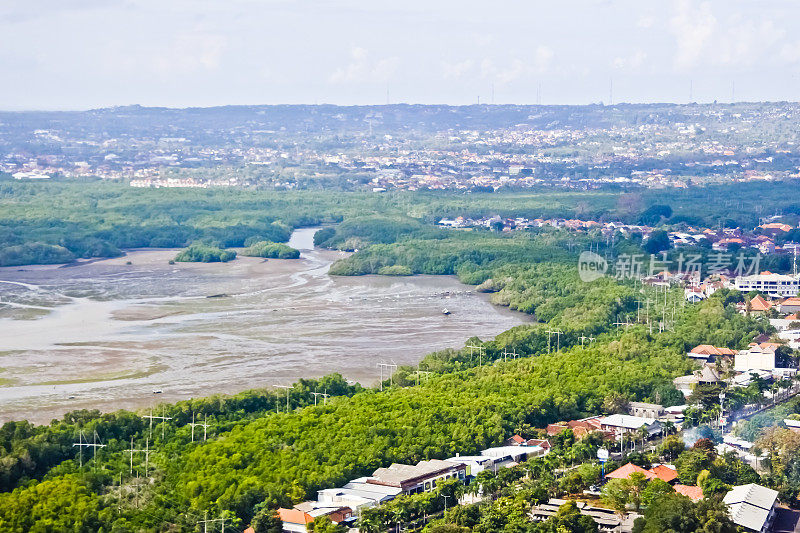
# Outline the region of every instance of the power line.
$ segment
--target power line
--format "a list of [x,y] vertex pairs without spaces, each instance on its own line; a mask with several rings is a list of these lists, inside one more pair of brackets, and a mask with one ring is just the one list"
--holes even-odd
[[165,413],[165,407],[162,407],[162,416],[154,416],[152,406],[150,410],[150,415],[145,415],[141,417],[145,419],[149,419],[149,437],[152,438],[153,420],[158,419],[163,421],[162,430],[162,440],[166,439],[165,438],[166,420],[172,420],[172,417],[163,416]]
[[478,350],[479,358],[479,366],[482,366],[482,358],[485,352],[485,347],[483,346],[476,346],[471,344],[466,346],[466,347],[470,349],[470,357],[472,362],[474,355],[473,349],[474,350]]
[[207,519],[207,512],[205,512],[203,520],[198,520],[198,525],[203,525],[203,532],[206,533],[208,532],[208,523],[214,524],[217,522],[221,522],[221,529],[222,533],[224,533],[225,529],[225,522],[226,518]]
[[387,363],[378,363],[377,366],[380,370],[380,390],[383,391],[383,371],[385,367],[389,371],[390,387],[392,384],[392,377],[393,371],[397,371],[397,365],[392,363],[393,364]]
[[191,426],[191,441],[194,442],[194,430],[196,426],[203,427],[204,433],[203,441],[207,441],[207,428],[210,426],[207,423],[207,415],[204,415],[204,423],[195,423],[195,414],[193,413],[192,417],[192,421],[189,425]]
[[152,450],[149,449],[149,438],[148,441],[148,447],[145,449],[133,449],[133,437],[131,437],[130,449],[123,451],[130,454],[130,475],[132,475],[133,469],[133,454],[135,453],[142,452],[146,454],[146,464],[149,463],[149,454]]
[[78,446],[79,448],[79,463],[82,468],[82,451],[84,447],[91,448],[93,449],[93,461],[97,462],[96,461],[96,454],[97,448],[101,448],[106,447],[106,445],[97,443],[98,438],[99,438],[96,431],[93,432],[93,439],[92,443],[86,442],[82,442],[85,440],[85,436],[82,430],[79,433],[79,443],[73,443],[73,447]]
[[290,397],[290,390],[293,389],[293,385],[276,385],[277,388],[282,388],[286,389],[287,396],[286,398],[287,400],[286,409],[287,414],[289,411],[290,403],[289,405]]
[[560,349],[560,336],[563,332],[558,328],[552,329],[554,330],[549,329],[546,331],[548,334],[548,353],[552,352],[551,351],[551,338],[552,334],[556,334],[557,336],[557,351],[561,350]]

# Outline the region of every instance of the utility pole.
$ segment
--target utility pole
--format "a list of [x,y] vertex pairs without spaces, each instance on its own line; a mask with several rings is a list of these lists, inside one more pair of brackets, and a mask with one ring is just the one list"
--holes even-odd
[[548,335],[548,353],[552,352],[551,351],[551,335],[556,333],[557,337],[557,351],[561,350],[560,349],[560,334],[564,333],[558,328],[553,329],[555,330],[548,329],[547,331]]
[[195,414],[193,413],[192,423],[190,423],[191,429],[191,438],[194,443],[194,430],[196,426],[203,427],[204,431],[204,436],[203,440],[206,441],[207,429],[209,426],[207,423],[207,415],[204,415],[204,423],[195,423]]
[[293,389],[293,386],[285,385],[276,385],[276,387],[286,389],[287,395],[286,400],[287,398],[286,408],[286,412],[288,413],[289,412],[290,404],[289,405],[290,399],[290,390]]
[[380,370],[380,390],[383,391],[383,374],[384,368],[388,370],[390,381],[390,387],[392,384],[392,376],[393,372],[397,369],[397,364],[381,363],[376,364]]
[[474,350],[478,350],[479,358],[479,366],[482,366],[482,357],[485,352],[485,347],[481,346],[476,346],[471,344],[467,346],[466,347],[470,349],[470,351],[471,361],[474,355],[473,349]]
[[133,437],[131,437],[130,449],[124,451],[130,454],[130,475],[132,475],[133,469],[133,454],[139,452],[143,452],[147,454],[149,454],[149,450],[139,449],[134,449],[133,446]]
[[165,407],[162,408],[162,416],[154,416],[152,406],[150,410],[150,415],[145,415],[141,417],[145,419],[149,419],[149,437],[152,438],[153,420],[155,419],[162,420],[164,424],[162,427],[162,442],[165,438],[166,422],[168,420],[172,420],[172,417],[167,417],[163,416],[165,413]]
[[419,386],[420,382],[420,375],[424,375],[426,378],[433,372],[428,371],[424,371],[418,370],[416,374],[417,382],[417,386]]
[[314,405],[317,406],[317,404],[318,396],[322,396],[324,401],[327,399],[328,395],[327,393],[321,393],[316,391],[312,393],[314,396],[314,401],[315,401]]
[[78,446],[79,448],[79,464],[82,468],[82,449],[85,447],[93,449],[93,461],[97,462],[96,461],[96,454],[97,448],[101,448],[106,447],[106,445],[97,443],[98,437],[96,430],[93,433],[93,439],[92,443],[87,442],[83,442],[85,439],[82,429],[79,434],[79,443],[73,443],[73,447]]
[[217,522],[221,522],[221,529],[222,533],[224,533],[225,529],[225,522],[226,518],[207,519],[207,510],[204,514],[204,520],[199,520],[198,525],[203,525],[203,532],[206,533],[208,532],[208,525],[209,523],[213,524]]

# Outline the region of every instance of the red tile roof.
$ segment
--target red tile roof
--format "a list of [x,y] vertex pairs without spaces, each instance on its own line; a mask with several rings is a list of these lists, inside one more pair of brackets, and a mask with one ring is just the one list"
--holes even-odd
[[692,486],[677,484],[673,486],[673,487],[677,493],[681,494],[690,498],[695,502],[700,500],[704,498],[703,493],[701,488],[697,486]]
[[656,476],[660,479],[668,483],[674,480],[678,477],[676,470],[663,465],[659,465],[649,470]]
[[750,311],[766,311],[773,307],[771,303],[767,301],[759,294],[750,300]]
[[692,353],[704,355],[735,355],[736,352],[726,347],[716,347],[712,345],[699,345],[692,349],[691,352]]
[[300,524],[307,524],[313,522],[313,518],[308,514],[296,509],[291,509],[279,508],[278,513],[281,521],[289,523]]
[[626,479],[630,477],[630,475],[637,472],[643,474],[649,481],[657,477],[653,472],[644,469],[632,463],[627,463],[627,464],[609,473],[606,477],[613,479]]

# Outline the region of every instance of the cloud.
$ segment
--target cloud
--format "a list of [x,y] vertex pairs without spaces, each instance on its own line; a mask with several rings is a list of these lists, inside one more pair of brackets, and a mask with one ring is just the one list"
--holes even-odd
[[474,61],[471,59],[467,59],[463,61],[453,62],[442,62],[442,74],[445,79],[459,79],[461,78],[472,70],[474,66]]
[[709,2],[702,2],[696,7],[691,0],[677,0],[675,13],[670,22],[670,28],[676,40],[677,50],[674,60],[675,66],[679,68],[687,68],[696,65],[702,57],[704,50],[714,33],[717,24],[717,20],[713,13]]
[[651,28],[654,24],[655,20],[653,16],[649,15],[643,15],[638,18],[636,25],[637,27],[646,29]]
[[549,69],[555,52],[549,47],[544,45],[538,45],[535,51],[534,58],[534,67],[537,72],[541,73]]
[[543,45],[539,45],[533,52],[532,56],[526,60],[519,58],[514,58],[507,63],[502,65],[497,65],[491,58],[484,58],[481,62],[479,68],[481,77],[485,79],[489,79],[500,85],[505,85],[522,78],[544,73],[550,68],[554,56],[554,52],[550,47]]
[[784,44],[781,48],[778,57],[784,62],[790,64],[794,64],[800,62],[800,41],[797,42]]
[[227,45],[227,39],[221,35],[209,32],[198,28],[177,34],[169,47],[154,58],[153,64],[159,72],[189,72],[201,70],[213,70],[219,67],[222,54]]
[[397,57],[382,58],[375,61],[370,60],[368,51],[360,47],[353,47],[351,50],[351,60],[346,66],[336,69],[329,77],[329,81],[333,83],[350,83],[354,82],[365,83],[370,83],[387,82],[396,71],[399,61]]
[[627,57],[617,57],[612,61],[612,66],[617,69],[634,69],[639,67],[643,64],[647,57],[647,54],[641,50],[636,50],[633,54]]

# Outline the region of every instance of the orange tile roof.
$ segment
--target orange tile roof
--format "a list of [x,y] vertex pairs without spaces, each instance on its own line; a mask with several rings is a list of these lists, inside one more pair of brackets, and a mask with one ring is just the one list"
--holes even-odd
[[752,298],[750,302],[750,307],[751,311],[764,311],[768,310],[772,307],[771,303],[767,301],[759,294]]
[[800,297],[789,297],[780,304],[785,305],[790,305],[795,306],[800,305]]
[[675,480],[678,476],[677,472],[673,469],[663,465],[659,465],[649,470],[656,476],[663,481],[668,482]]
[[728,348],[724,347],[717,347],[710,345],[699,345],[690,351],[692,353],[706,355],[735,355],[734,351]]
[[630,477],[630,475],[637,472],[643,474],[649,481],[657,477],[653,472],[644,469],[632,463],[627,463],[627,464],[609,473],[606,477],[613,479],[626,479]]
[[695,502],[700,500],[704,498],[702,490],[699,486],[692,486],[677,484],[673,486],[673,487],[677,493],[681,494],[690,498]]
[[313,518],[306,513],[296,509],[291,509],[279,508],[278,513],[281,521],[290,523],[301,524],[307,524],[313,522]]

